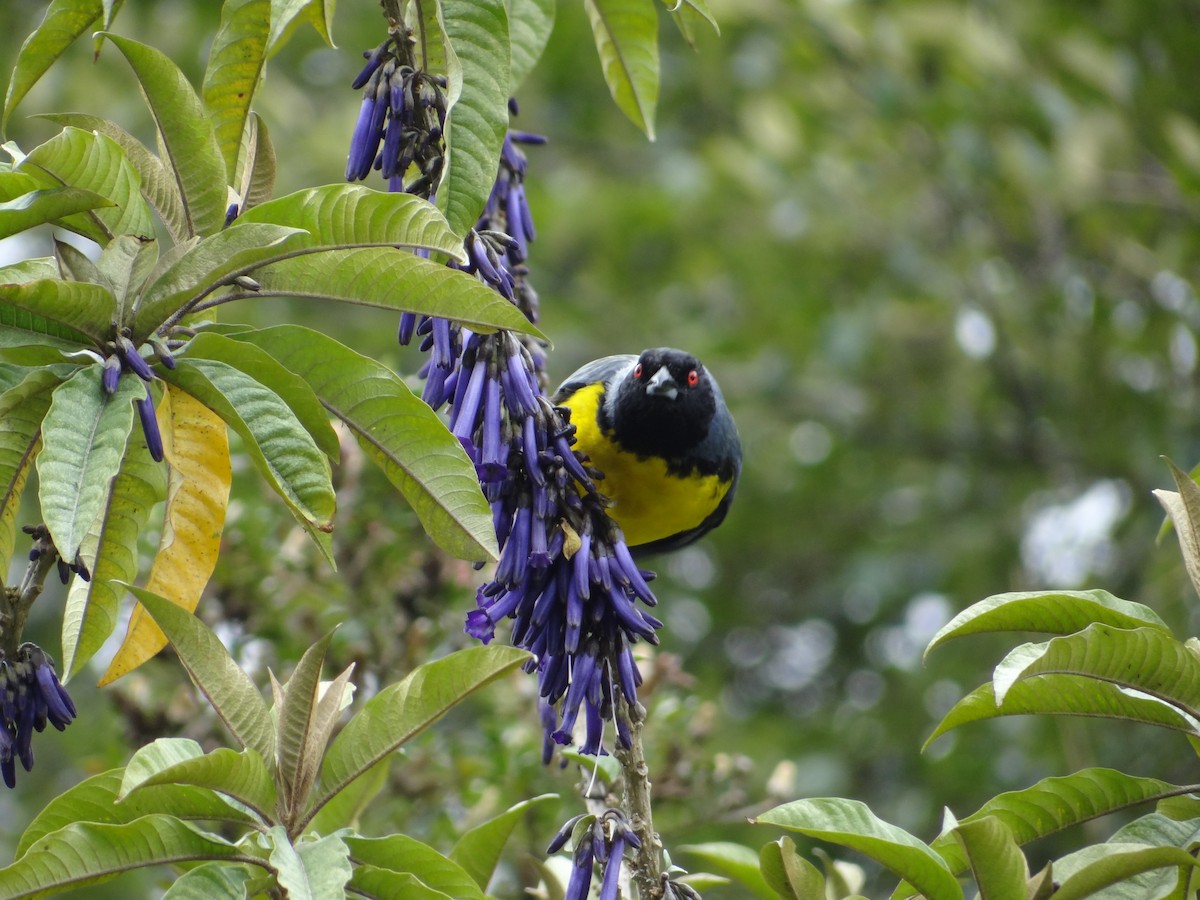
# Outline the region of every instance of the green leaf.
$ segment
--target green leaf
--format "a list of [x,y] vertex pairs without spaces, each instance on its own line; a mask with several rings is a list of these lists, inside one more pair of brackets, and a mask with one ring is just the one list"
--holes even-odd
[[54,0],[49,5],[42,21],[21,46],[7,90],[0,127],[0,133],[6,130],[8,121],[15,108],[59,56],[65,52],[79,35],[88,30],[102,13],[101,0]]
[[271,26],[269,40],[269,52],[272,56],[288,38],[297,24],[304,21],[310,21],[324,40],[332,46],[329,33],[333,12],[334,0],[271,0]]
[[1029,873],[1025,858],[1018,847],[1010,829],[998,817],[986,816],[957,826],[951,831],[960,843],[968,859],[980,893],[981,900],[1006,900],[1024,895]]
[[106,135],[93,133],[68,126],[54,137],[32,150],[17,169],[35,178],[41,186],[49,188],[68,186],[87,190],[109,199],[115,205],[61,218],[59,224],[103,245],[120,233],[151,237],[155,234],[149,209],[141,196],[141,180],[118,143]]
[[283,364],[267,351],[245,340],[237,340],[214,333],[201,333],[190,342],[182,356],[191,359],[203,359],[219,361],[239,370],[277,394],[290,408],[324,454],[335,464],[340,460],[340,442],[330,423],[329,414],[309,383],[291,367]]
[[243,157],[243,169],[239,194],[242,199],[241,210],[243,214],[247,211],[271,199],[274,189],[276,173],[276,155],[266,123],[256,113],[252,113],[246,151]]
[[156,264],[158,256],[158,244],[156,240],[130,235],[119,235],[103,249],[97,262],[97,267],[106,284],[117,299],[117,325],[125,325],[130,296],[137,293]]
[[678,847],[679,851],[701,859],[707,867],[738,882],[756,896],[765,900],[774,900],[777,896],[775,891],[768,883],[761,869],[759,855],[750,848],[740,844],[729,842],[710,842],[702,844],[686,845]]
[[174,371],[164,372],[163,377],[209,407],[243,438],[250,457],[268,483],[279,495],[300,523],[319,545],[332,564],[333,560],[328,538],[336,503],[329,462],[289,406],[275,393],[238,369],[214,360],[181,358]]
[[98,267],[86,254],[72,245],[54,237],[54,258],[57,263],[59,276],[64,279],[72,281],[84,281],[96,284],[105,284],[105,280]]
[[961,700],[949,711],[926,741],[923,750],[943,734],[964,724],[1002,716],[1037,714],[1046,715],[1069,715],[1108,718],[1159,726],[1190,734],[1197,734],[1196,726],[1173,707],[1156,699],[1130,694],[1116,685],[1085,676],[1066,674],[1037,675],[1014,683],[1005,694],[1002,703],[996,703],[993,685],[989,682],[977,688]]
[[[80,555],[91,574],[90,582],[77,577],[71,583],[62,622],[63,671],[67,679],[78,673],[111,635],[118,621],[120,601],[125,588],[115,586],[115,582],[130,582],[136,579],[139,567],[138,539],[155,504],[164,498],[166,490],[166,471],[162,465],[154,462],[146,448],[144,436],[139,431],[130,435],[129,446],[100,516],[94,520],[81,544]],[[125,375],[132,382],[135,376]]]
[[238,170],[238,159],[254,95],[262,77],[266,62],[267,37],[271,24],[271,0],[226,0],[222,7],[220,26],[211,46],[202,89],[204,104],[212,120],[214,133],[224,160],[226,172],[231,175]]
[[289,842],[286,831],[281,825],[270,830],[273,841],[270,861],[275,870],[279,885],[290,900],[342,900],[346,895],[346,886],[352,875],[348,849],[339,835],[332,835],[313,841],[304,841],[294,846]]
[[66,560],[74,561],[88,530],[107,502],[113,478],[119,470],[134,417],[132,402],[145,394],[141,383],[132,378],[121,379],[114,395],[107,397],[100,386],[102,365],[93,365],[79,371],[54,391],[51,404],[42,425],[43,448],[36,460],[39,483],[39,498],[42,515],[60,555]]
[[781,897],[791,900],[807,900],[811,898],[822,898],[826,896],[825,878],[816,867],[798,854],[793,841],[785,836],[776,841],[764,845],[759,854],[760,870],[767,884]]
[[244,900],[247,896],[247,884],[254,874],[250,868],[222,862],[209,862],[196,867],[184,873],[176,879],[162,896],[162,900]]
[[1014,649],[996,668],[993,674],[993,686],[998,702],[1003,702],[1005,694],[1016,681],[1038,674],[1070,674],[1087,676],[1145,693],[1177,707],[1194,718],[1200,716],[1200,658],[1190,648],[1157,628],[1120,629],[1096,623],[1080,633],[1055,638],[1048,642],[1022,645]]
[[61,218],[103,207],[110,207],[115,205],[111,200],[91,191],[75,187],[64,187],[51,189],[35,190],[0,204],[0,238],[5,238],[42,224],[53,222]]
[[235,230],[249,223],[266,223],[301,228],[312,234],[310,239],[295,246],[326,247],[353,247],[366,246],[423,248],[448,255],[461,262],[467,261],[462,241],[450,228],[439,209],[413,194],[376,191],[359,184],[332,184],[303,190],[262,203],[242,214],[230,230]]
[[650,140],[654,140],[654,120],[659,88],[658,24],[656,11],[651,0],[584,0],[605,80],[618,107]]
[[401,873],[378,867],[367,865],[356,865],[349,885],[355,892],[371,898],[403,898],[403,900],[457,900],[459,899],[425,885],[420,879],[409,873]]
[[120,790],[116,799],[121,801],[137,786],[161,772],[179,763],[200,758],[205,752],[197,741],[187,738],[159,738],[137,749],[126,766]]
[[19,858],[40,838],[76,822],[89,822],[105,824],[127,823],[151,813],[170,813],[179,819],[223,822],[239,828],[254,822],[248,814],[234,807],[213,792],[199,788],[184,786],[147,787],[120,804],[115,801],[123,779],[124,769],[115,769],[85,779],[49,802],[25,830],[17,846],[15,855]]
[[[322,732],[314,727],[317,705],[317,695],[324,658],[333,633],[327,634],[305,652],[283,689],[282,703],[277,703],[276,713],[277,721],[276,743],[279,779],[285,816],[302,808],[316,776],[329,734],[329,727]],[[338,690],[339,701],[343,690]]]
[[538,803],[557,798],[556,794],[544,794],[516,804],[500,814],[470,829],[461,836],[450,852],[449,858],[468,873],[481,890],[485,890],[494,873],[504,847],[516,827],[526,816],[530,808]]
[[117,46],[131,66],[145,94],[161,138],[169,171],[174,175],[183,204],[187,234],[209,235],[218,232],[224,224],[227,195],[227,176],[219,145],[202,102],[186,78],[171,59],[156,49],[126,38],[106,33],[106,37]]
[[385,757],[361,777],[352,782],[344,789],[330,799],[312,819],[308,826],[309,830],[318,834],[328,834],[341,828],[357,828],[359,818],[365,809],[387,784],[393,757]]
[[16,517],[28,476],[41,441],[41,425],[50,404],[52,393],[62,381],[62,374],[50,369],[36,369],[27,373],[19,383],[0,394],[0,572],[8,573],[16,537]]
[[190,301],[199,300],[224,284],[232,274],[251,270],[260,264],[277,258],[305,244],[308,236],[304,230],[273,224],[239,224],[203,239],[192,248],[177,258],[148,285],[136,307],[132,326],[134,343],[142,342]]
[[310,817],[333,796],[413,737],[431,725],[451,708],[473,692],[518,668],[530,655],[515,648],[494,646],[473,648],[456,652],[443,659],[420,666],[400,682],[387,687],[366,703],[334,740],[327,751],[321,773],[321,793],[310,813]]
[[509,0],[508,6],[511,49],[510,92],[515,93],[529,73],[534,69],[544,50],[553,29],[557,4],[554,0]]
[[238,752],[228,748],[218,748],[210,752],[176,762],[132,785],[128,773],[122,787],[123,799],[137,794],[147,787],[161,785],[190,785],[208,789],[236,800],[258,814],[263,821],[269,821],[275,813],[276,791],[273,778],[262,758],[254,749],[248,749]]
[[[1018,845],[1024,845],[1034,840],[1103,815],[1177,794],[1188,790],[1157,779],[1131,776],[1112,769],[1088,768],[1069,775],[1046,778],[1026,789],[999,794],[971,815],[960,820],[959,827],[992,815],[1011,831]],[[943,857],[954,873],[964,871],[968,864],[966,856],[953,834],[942,834],[931,845]]]
[[753,819],[755,823],[775,825],[815,838],[855,849],[869,856],[913,885],[930,900],[961,900],[963,894],[958,882],[942,858],[927,845],[907,832],[879,819],[862,802],[838,798],[815,798],[794,801],[775,808]]
[[264,760],[275,758],[274,733],[270,713],[261,695],[246,673],[240,669],[216,636],[198,619],[161,596],[130,585],[130,589],[166,634],[189,676],[205,696],[241,747],[255,749]]
[[40,257],[28,259],[0,268],[0,284],[20,284],[34,281],[61,277],[55,257]]
[[1081,900],[1095,896],[1103,889],[1145,872],[1170,867],[1200,867],[1200,861],[1183,849],[1171,847],[1146,847],[1142,845],[1106,843],[1088,848],[1074,855],[1075,861],[1081,864],[1078,869],[1068,875],[1062,871],[1062,861],[1055,863],[1055,878],[1061,883],[1052,896],[1057,900]]
[[174,178],[160,159],[135,137],[116,124],[96,116],[80,113],[58,113],[37,116],[63,126],[72,126],[87,132],[96,131],[110,138],[117,143],[140,180],[140,191],[143,198],[158,214],[173,241],[177,243],[188,238],[182,200]]
[[484,900],[483,890],[464,868],[426,844],[402,834],[394,834],[384,838],[346,837],[345,842],[356,863],[388,869],[395,872],[411,874],[426,886],[460,900]]
[[719,36],[720,32],[719,26],[707,4],[706,0],[676,0],[678,1],[667,5],[667,11],[689,46],[696,50],[696,30],[703,24],[708,24]]
[[925,651],[926,658],[937,647],[951,639],[967,635],[993,632],[1030,631],[1057,634],[1068,634],[1081,630],[1094,623],[1101,623],[1120,628],[1154,627],[1169,633],[1168,627],[1152,609],[1141,604],[1120,599],[1103,590],[1071,591],[1014,592],[995,595],[978,602],[958,614],[933,637]]
[[169,815],[151,814],[126,823],[112,824],[75,823],[44,836],[14,863],[0,870],[0,895],[9,898],[32,897],[87,885],[110,877],[114,874],[150,865],[220,859],[262,864],[223,839],[200,831],[188,823]]
[[0,302],[15,310],[21,310],[31,318],[36,317],[58,326],[63,334],[79,333],[86,336],[90,342],[101,345],[112,336],[114,315],[116,311],[116,299],[106,287],[88,282],[63,281],[59,277],[16,284],[0,284]]
[[503,329],[545,337],[515,306],[472,276],[389,246],[335,250],[304,255],[267,266],[255,274],[263,286],[258,296],[282,296],[330,302],[342,302],[397,311],[406,311],[457,320],[478,332],[490,332]]
[[1200,487],[1189,474],[1181,470],[1167,458],[1167,462],[1179,493],[1159,490],[1153,492],[1173,521],[1187,572],[1195,590],[1200,591]]
[[385,366],[355,352],[326,335],[297,326],[286,325],[232,335],[233,339],[261,347],[309,383],[327,409],[348,425],[370,457],[404,495],[435,542],[450,553],[465,559],[496,558],[495,535],[489,508],[480,491],[475,470],[464,450],[432,410]]
[[442,177],[437,190],[438,205],[445,210],[451,229],[461,237],[476,224],[495,183],[500,154],[508,124],[508,101],[510,94],[510,53],[508,15],[504,0],[441,0],[445,30],[461,70],[462,93],[449,108],[446,123],[446,157]]

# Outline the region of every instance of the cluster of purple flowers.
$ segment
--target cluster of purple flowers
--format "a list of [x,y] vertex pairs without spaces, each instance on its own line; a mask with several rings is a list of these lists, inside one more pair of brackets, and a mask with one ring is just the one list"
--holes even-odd
[[599,816],[581,815],[570,819],[559,831],[548,847],[547,853],[552,854],[563,848],[569,839],[573,839],[572,873],[565,894],[566,900],[587,900],[595,864],[599,864],[603,871],[599,900],[615,900],[619,895],[619,883],[621,863],[626,849],[636,850],[641,847],[641,842],[621,810],[610,808]]
[[0,654],[0,774],[9,789],[15,786],[15,761],[19,759],[24,769],[30,772],[34,763],[32,735],[45,729],[48,722],[61,732],[76,717],[76,709],[71,699],[58,680],[53,661],[42,649],[31,643],[24,643],[11,660]]
[[[145,388],[145,395],[137,401],[137,410],[149,452],[156,463],[163,460],[163,444],[155,413],[155,408],[150,385],[155,376],[147,361],[139,352],[127,335],[122,334],[111,345],[111,351],[105,360],[102,376],[102,385],[106,394],[110,396],[116,392],[121,374],[131,372],[141,379]],[[175,361],[165,347],[154,347],[159,359],[169,368],[175,368]]]

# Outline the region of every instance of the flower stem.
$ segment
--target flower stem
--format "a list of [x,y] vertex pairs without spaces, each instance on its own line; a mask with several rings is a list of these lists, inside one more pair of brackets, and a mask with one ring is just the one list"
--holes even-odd
[[625,806],[631,825],[641,840],[641,847],[637,852],[633,866],[633,880],[641,900],[657,900],[662,897],[662,845],[653,827],[651,801],[651,785],[642,742],[645,709],[639,704],[630,707],[622,697],[619,701],[628,711],[630,747],[626,749],[618,746],[614,752],[624,771]]
[[15,659],[31,606],[42,592],[45,579],[51,570],[56,567],[58,555],[44,526],[38,526],[31,531],[35,547],[39,552],[30,562],[20,586],[14,588],[6,587],[0,612],[0,650],[8,660]]

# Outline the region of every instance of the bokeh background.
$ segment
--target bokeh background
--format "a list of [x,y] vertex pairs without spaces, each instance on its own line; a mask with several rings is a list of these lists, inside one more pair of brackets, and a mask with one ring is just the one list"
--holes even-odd
[[[747,814],[792,797],[834,795],[865,799],[880,816],[932,839],[945,806],[964,816],[993,794],[1092,764],[1187,781],[1195,760],[1184,740],[1072,720],[1005,720],[968,727],[921,752],[922,741],[953,702],[986,678],[1013,640],[978,638],[953,643],[922,662],[924,644],[957,610],[1000,591],[1095,587],[1153,606],[1181,635],[1200,629],[1197,602],[1150,490],[1171,484],[1162,455],[1187,468],[1200,460],[1197,402],[1200,145],[1200,6],[1193,2],[709,0],[722,28],[690,49],[662,11],[663,83],[656,142],[648,143],[609,101],[581,5],[562,3],[544,61],[519,93],[518,127],[550,138],[530,152],[528,191],[539,234],[530,258],[555,380],[592,357],[667,344],[695,351],[717,377],[739,424],[747,459],[738,498],[725,525],[699,545],[655,562],[665,632],[652,672],[650,758],[657,788],[656,822],[669,845],[737,839],[756,848],[777,835],[745,824]],[[434,552],[398,499],[349,446],[339,471],[338,573],[331,573],[249,472],[238,473],[221,566],[201,611],[257,676],[287,670],[306,644],[340,622],[333,661],[356,661],[364,694],[466,641],[460,627],[480,574]],[[529,679],[507,683],[457,711],[395,767],[388,792],[363,823],[400,823],[444,849],[458,830],[523,798],[553,790],[566,799],[537,807],[495,894],[515,896],[554,827],[574,811],[572,772],[543,768]],[[341,0],[332,49],[304,30],[271,62],[258,106],[279,150],[278,194],[340,179],[359,100],[347,85],[383,32],[376,2]],[[39,767],[0,799],[0,858],[46,799],[161,733],[221,739],[168,655],[102,693],[75,679],[82,717],[64,736],[38,741]],[[30,114],[74,109],[107,116],[149,139],[151,133],[131,76],[111,51],[94,64],[85,41],[24,101],[7,134],[27,150],[54,132]],[[127,0],[116,30],[165,49],[199,82],[219,3]],[[272,302],[231,308],[229,317],[259,323],[294,321],[322,329],[412,376],[420,357],[397,347],[389,316]],[[5,72],[45,4],[10,0],[0,6],[0,62]],[[33,637],[56,648],[61,592],[47,592]],[[1030,851],[1034,863],[1078,839],[1069,834]],[[35,252],[9,241],[0,256]]]

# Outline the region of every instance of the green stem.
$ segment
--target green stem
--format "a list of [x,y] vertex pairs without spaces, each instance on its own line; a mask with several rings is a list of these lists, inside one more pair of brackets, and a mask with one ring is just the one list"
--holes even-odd
[[629,815],[631,825],[641,840],[641,847],[637,852],[633,866],[633,881],[637,889],[637,896],[645,900],[657,900],[663,896],[662,844],[653,826],[651,800],[651,785],[642,742],[645,709],[639,704],[630,708],[622,698],[619,702],[627,709],[630,726],[630,747],[626,749],[618,747],[614,753],[624,772],[625,807]]
[[20,586],[16,588],[5,588],[2,608],[0,612],[0,649],[8,660],[15,659],[32,604],[43,591],[45,578],[56,565],[59,556],[44,526],[38,526],[31,531],[35,547],[39,552],[36,559],[31,560]]

